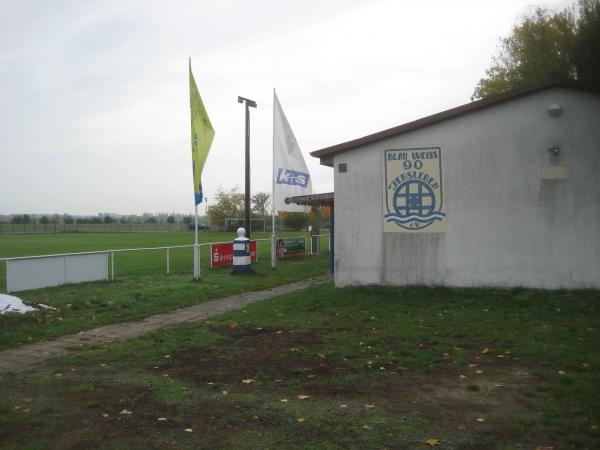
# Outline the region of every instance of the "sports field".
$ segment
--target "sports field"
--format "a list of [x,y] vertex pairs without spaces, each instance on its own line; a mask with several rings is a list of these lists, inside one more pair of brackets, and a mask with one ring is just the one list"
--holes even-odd
[[[107,250],[193,245],[194,239],[193,232],[146,232],[142,233],[70,233],[48,234],[0,234],[0,258]],[[142,275],[156,275],[166,273],[166,250],[153,250],[138,252],[124,252],[114,253],[115,273],[117,277]],[[176,274],[193,274],[192,248],[170,249],[170,272]],[[229,242],[236,236],[232,233],[199,232],[199,244],[214,242]],[[259,241],[258,249],[259,259],[268,260],[270,256],[270,241]],[[210,268],[209,246],[201,246],[201,270]],[[307,250],[310,250],[309,234],[304,232],[282,232],[277,236],[306,236]],[[0,260],[0,293],[5,291],[5,263]],[[262,232],[254,232],[251,239],[270,239],[270,233]],[[328,236],[321,236],[321,249],[325,252],[329,250]]]
[[[326,273],[328,269],[328,253],[293,258],[279,262],[278,270],[273,272],[270,267],[270,241],[261,241],[258,246],[259,260],[252,265],[257,275],[245,277],[231,277],[229,267],[210,269],[208,245],[201,248],[202,282],[192,281],[193,266],[192,248],[172,249],[170,256],[171,273],[166,275],[166,250],[115,253],[115,281],[85,283],[14,293],[30,304],[42,303],[57,308],[57,313],[40,312],[36,314],[0,316],[0,349],[8,348],[73,333],[111,323],[140,320],[151,315],[169,311],[216,298],[251,290],[260,290]],[[153,233],[18,235],[0,236],[0,256],[7,257],[117,249],[193,244],[193,233]],[[232,234],[216,233],[200,233],[200,243],[230,241]],[[4,263],[0,263],[1,288],[4,292],[5,278]],[[251,237],[259,239],[269,238],[268,233],[256,233]],[[328,239],[324,235],[322,249],[328,250]],[[303,233],[285,233],[280,236],[297,236]]]

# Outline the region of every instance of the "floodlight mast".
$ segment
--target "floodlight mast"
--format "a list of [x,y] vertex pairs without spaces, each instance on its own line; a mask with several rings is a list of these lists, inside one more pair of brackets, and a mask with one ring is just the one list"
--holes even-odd
[[245,220],[246,236],[249,240],[251,237],[250,208],[250,130],[249,111],[249,107],[256,108],[257,106],[256,102],[252,100],[239,96],[238,97],[238,103],[245,103]]

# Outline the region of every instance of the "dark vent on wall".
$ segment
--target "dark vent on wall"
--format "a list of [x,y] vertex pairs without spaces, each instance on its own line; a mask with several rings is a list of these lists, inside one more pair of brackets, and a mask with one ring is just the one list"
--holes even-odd
[[347,163],[341,163],[339,164],[338,165],[338,172],[341,173],[346,173],[348,170]]

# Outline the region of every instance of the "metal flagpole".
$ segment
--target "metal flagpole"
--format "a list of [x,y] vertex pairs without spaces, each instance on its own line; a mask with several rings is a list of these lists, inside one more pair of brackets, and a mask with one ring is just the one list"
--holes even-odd
[[198,241],[198,208],[196,203],[195,205],[195,212],[194,216],[195,220],[195,232],[194,255],[194,280],[200,280],[200,263]]
[[276,244],[275,217],[276,212],[275,209],[275,180],[274,176],[275,170],[275,129],[274,123],[275,115],[275,90],[274,88],[273,111],[273,155],[272,166],[273,164],[272,173],[272,199],[271,199],[273,207],[272,210],[272,228],[271,251],[271,266],[272,270],[276,270],[277,261]]
[[271,245],[272,243],[271,250],[271,264],[272,270],[276,270],[276,243],[275,222],[275,212],[273,209],[272,214],[272,234]]

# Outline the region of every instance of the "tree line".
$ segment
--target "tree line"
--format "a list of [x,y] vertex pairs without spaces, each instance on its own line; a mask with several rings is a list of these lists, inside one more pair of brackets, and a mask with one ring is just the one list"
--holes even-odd
[[[213,204],[208,207],[207,215],[211,224],[219,226],[223,224],[227,218],[240,218],[244,217],[245,203],[245,198],[244,193],[240,192],[239,188],[236,186],[229,190],[219,189],[213,198]],[[312,208],[309,214],[303,213],[279,212],[278,218],[283,226],[288,229],[299,230],[305,228],[309,225],[318,226],[328,226],[329,218],[329,208]],[[271,194],[266,192],[259,192],[251,196],[251,217],[255,219],[271,220]]]

